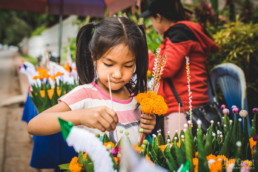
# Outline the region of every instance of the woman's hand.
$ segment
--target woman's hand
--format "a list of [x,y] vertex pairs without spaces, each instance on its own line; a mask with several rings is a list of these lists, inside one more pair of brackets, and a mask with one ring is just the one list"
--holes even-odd
[[144,114],[144,112],[141,116],[140,123],[140,128],[142,128],[144,132],[144,133],[148,134],[152,132],[152,131],[155,127],[156,123],[156,116],[154,115]]
[[101,106],[99,107],[98,107],[86,109],[82,110],[85,112],[81,115],[80,120],[80,124],[83,125],[84,125],[90,128],[96,128],[103,132],[115,130],[116,126],[118,123],[118,117],[115,111],[105,106]]

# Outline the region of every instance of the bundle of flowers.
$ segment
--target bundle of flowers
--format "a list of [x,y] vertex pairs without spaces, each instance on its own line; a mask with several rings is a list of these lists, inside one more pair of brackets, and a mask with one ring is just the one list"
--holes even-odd
[[[165,140],[162,136],[158,130],[157,135],[153,135],[151,141],[144,140],[142,145],[132,145],[139,155],[146,158],[154,166],[160,166],[170,171],[234,171],[250,171],[258,168],[258,147],[256,147],[257,134],[256,131],[256,115],[258,112],[258,108],[253,108],[254,116],[250,133],[250,137],[248,134],[246,118],[247,111],[243,110],[239,111],[235,106],[232,111],[236,114],[233,122],[229,117],[229,111],[227,108],[223,109],[224,115],[223,124],[220,124],[214,127],[212,121],[206,135],[204,135],[201,129],[201,122],[198,123],[197,135],[195,138],[192,134],[192,129],[190,123],[185,125],[185,129],[180,132],[180,134],[176,133],[171,139],[169,136]],[[119,169],[119,161],[121,156],[119,144],[115,145],[111,142],[105,134],[104,136],[99,138],[103,143],[108,151],[109,151],[114,163],[114,169]],[[72,171],[76,166],[82,166],[81,170],[91,171],[94,169],[89,165],[90,161],[90,157],[83,159],[83,154],[80,152],[78,157],[73,159],[69,164],[61,165],[60,168]],[[243,130],[241,127],[242,119],[245,120]],[[237,119],[238,113],[242,118]],[[87,163],[83,161],[88,161]],[[88,169],[89,166],[91,170]]]
[[55,82],[54,88],[51,88],[51,85],[48,83],[43,83],[42,81],[41,85],[36,84],[32,84],[31,87],[30,94],[33,102],[37,109],[38,113],[39,113],[47,109],[56,104],[57,104],[58,100],[58,98],[65,94],[77,86],[77,85],[74,81],[74,84],[64,83],[61,80],[57,86],[57,82]]
[[139,93],[136,97],[136,102],[140,104],[141,108],[142,111],[147,114],[152,114],[163,115],[167,113],[168,107],[164,100],[164,98],[162,96],[158,95],[153,91],[149,91],[146,93]]

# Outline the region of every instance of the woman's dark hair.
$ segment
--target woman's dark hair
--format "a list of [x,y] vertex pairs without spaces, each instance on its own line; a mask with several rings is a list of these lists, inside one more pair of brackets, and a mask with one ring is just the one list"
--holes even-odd
[[136,70],[134,74],[137,78],[135,83],[131,80],[126,86],[131,94],[135,95],[141,92],[146,91],[147,87],[147,81],[148,57],[148,50],[144,31],[142,27],[135,24],[135,23],[124,17],[109,17],[111,18],[106,18],[96,25],[92,23],[86,25],[81,28],[78,33],[76,43],[77,47],[76,56],[76,62],[77,70],[79,78],[79,84],[86,84],[91,83],[94,79],[94,64],[93,62],[101,58],[106,52],[110,50],[115,46],[119,44],[123,43],[128,46],[131,51],[136,59]]
[[[156,10],[152,10],[154,11],[150,14],[154,17],[156,17],[158,13],[169,20],[173,21],[175,22],[184,20],[188,20],[190,18],[185,14],[189,11],[186,11],[180,1],[181,0],[167,0],[165,5],[160,9]],[[153,8],[155,8],[154,6]]]

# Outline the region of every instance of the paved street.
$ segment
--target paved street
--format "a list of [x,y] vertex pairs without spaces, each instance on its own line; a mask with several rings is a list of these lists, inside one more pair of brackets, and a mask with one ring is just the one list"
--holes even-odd
[[[32,149],[33,144],[28,133],[27,132],[26,123],[21,121],[21,117],[23,110],[23,106],[20,105],[20,103],[14,103],[8,106],[0,107],[0,172],[33,172],[38,171],[29,166]],[[16,96],[21,95],[20,85],[19,83],[17,71],[17,64],[21,63],[21,59],[16,57],[16,52],[12,50],[4,50],[0,52],[0,77],[1,81],[0,88],[0,103],[5,101],[12,97]]]

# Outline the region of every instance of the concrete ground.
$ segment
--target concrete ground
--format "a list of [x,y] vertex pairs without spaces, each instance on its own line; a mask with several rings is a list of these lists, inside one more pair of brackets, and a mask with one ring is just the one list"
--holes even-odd
[[[21,87],[19,81],[19,76],[17,72],[17,65],[22,63],[21,58],[18,57],[15,51],[9,50],[0,51],[0,104],[5,106],[0,106],[0,172],[32,172],[39,171],[29,166],[32,150],[33,144],[31,138],[27,132],[27,124],[21,120],[23,109],[21,98],[25,101],[25,97],[22,93]],[[12,101],[9,100],[12,99]]]

